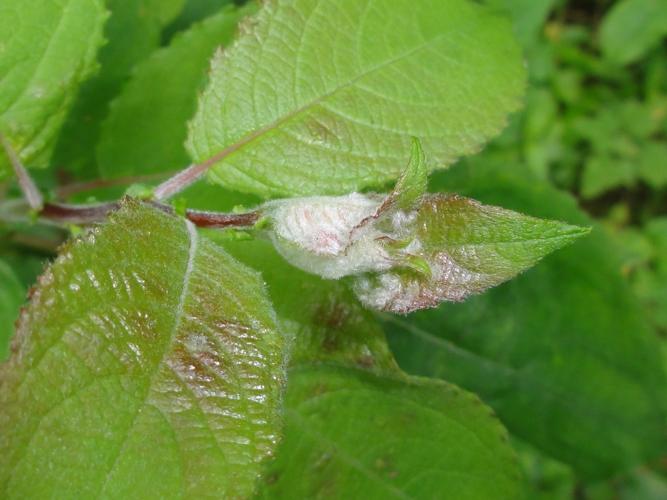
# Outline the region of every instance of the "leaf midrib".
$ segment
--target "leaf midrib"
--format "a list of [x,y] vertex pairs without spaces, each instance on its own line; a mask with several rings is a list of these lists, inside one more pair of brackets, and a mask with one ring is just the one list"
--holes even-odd
[[[197,172],[201,175],[222,161],[232,156],[250,144],[260,141],[269,136],[283,125],[291,121],[312,108],[322,103],[335,94],[353,85],[357,82],[379,70],[386,68],[404,59],[441,41],[444,37],[453,35],[449,33],[442,33],[423,43],[411,49],[388,60],[384,61],[369,69],[356,75],[346,82],[337,85],[332,89],[282,117],[242,137],[235,142],[197,165]],[[265,179],[262,184],[269,184]],[[457,33],[464,32],[460,28]],[[242,174],[248,175],[247,171]]]
[[160,367],[162,366],[167,355],[169,353],[175,337],[180,327],[184,313],[184,307],[189,291],[189,287],[194,268],[194,262],[198,246],[198,234],[196,228],[190,221],[184,220],[187,231],[189,241],[188,258],[183,276],[183,285],[175,314],[174,323],[168,339],[165,343],[165,347],[159,359],[156,363],[147,383],[145,391],[138,404],[129,424],[126,429],[120,444],[106,475],[104,482],[101,484],[98,497],[104,492],[121,455],[127,443],[127,439],[135,424],[141,410],[144,406]]

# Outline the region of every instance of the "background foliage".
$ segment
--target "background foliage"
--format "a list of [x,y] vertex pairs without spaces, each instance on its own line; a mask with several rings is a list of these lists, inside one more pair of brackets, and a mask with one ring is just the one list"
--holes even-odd
[[[528,83],[524,109],[512,115],[507,129],[479,154],[431,177],[431,191],[454,192],[535,216],[594,226],[593,235],[554,255],[520,278],[471,300],[406,317],[376,316],[360,308],[342,283],[324,281],[289,268],[265,242],[246,242],[241,234],[208,235],[241,262],[263,272],[277,317],[261,316],[265,325],[276,321],[294,340],[287,397],[286,438],[265,476],[260,495],[277,498],[288,493],[355,495],[372,470],[374,495],[397,493],[420,497],[419,488],[441,483],[446,477],[406,483],[397,471],[418,477],[430,454],[446,468],[457,464],[444,450],[428,450],[429,433],[447,433],[448,426],[479,420],[482,439],[499,457],[508,454],[501,426],[477,411],[479,400],[467,393],[460,397],[453,383],[476,394],[501,418],[520,464],[495,470],[494,460],[472,459],[464,470],[481,478],[471,498],[484,498],[491,491],[511,497],[519,493],[519,465],[528,499],[658,499],[667,497],[667,454],[664,440],[667,406],[664,375],[667,356],[667,1],[651,0],[485,0],[485,4],[509,18],[527,61]],[[91,31],[56,40],[69,52],[65,61],[47,69],[71,84],[45,96],[54,117],[42,129],[21,131],[30,152],[25,158],[51,198],[80,202],[118,198],[130,184],[152,184],[188,162],[185,122],[196,113],[198,95],[206,88],[210,55],[219,44],[227,45],[236,31],[238,20],[257,7],[219,0],[109,1],[88,3]],[[68,234],[64,230],[15,219],[10,202],[18,194],[13,182],[0,182],[0,358],[6,358],[14,321],[27,291]],[[202,182],[180,196],[190,206],[223,210],[256,204],[258,195],[286,193],[298,175],[289,170],[280,180],[216,177],[217,181],[255,194],[232,192]],[[427,449],[420,456],[384,437],[405,428],[405,415],[396,410],[396,401],[409,401],[414,425],[410,438]],[[191,129],[190,151],[226,143],[227,137],[200,138],[207,117],[198,115]],[[464,139],[450,141],[442,155],[449,160],[476,147]],[[24,100],[3,101],[10,93],[0,93],[0,115],[8,124]],[[349,433],[345,422],[365,420],[369,407],[375,409],[374,424]],[[293,188],[291,193],[320,192],[324,179],[312,179]],[[460,449],[474,449],[477,436],[460,431]],[[247,89],[239,81],[221,82],[241,99]],[[66,48],[78,36],[90,41],[85,52]],[[433,416],[434,409],[453,408],[446,423]],[[503,84],[511,88],[523,77],[512,73]],[[357,187],[357,180],[341,179],[344,189]],[[383,444],[366,457],[362,453],[376,441]],[[478,133],[488,137],[497,127],[496,122]],[[475,81],[473,73],[461,81],[462,88]],[[508,111],[516,107],[512,96],[503,104]],[[302,463],[309,464],[308,481],[302,477]],[[253,127],[275,117],[258,116]],[[252,158],[239,158],[240,172]],[[319,155],[304,149],[299,158]],[[444,379],[429,382],[414,375]],[[464,111],[455,115],[467,126]],[[341,399],[340,387],[350,393]]]

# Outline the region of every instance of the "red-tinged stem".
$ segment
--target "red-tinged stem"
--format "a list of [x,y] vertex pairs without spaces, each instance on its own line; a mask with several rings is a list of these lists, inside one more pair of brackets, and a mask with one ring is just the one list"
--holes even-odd
[[186,218],[199,227],[206,228],[220,228],[243,227],[251,227],[260,219],[261,215],[259,211],[236,214],[209,212],[193,210],[186,210]]
[[154,198],[158,201],[166,200],[175,194],[184,190],[202,177],[209,167],[209,165],[205,163],[190,166],[173,176],[156,187],[154,191]]
[[105,220],[111,212],[117,210],[121,205],[117,202],[111,202],[107,203],[86,205],[74,205],[59,203],[45,203],[43,209],[39,212],[39,216],[46,219],[62,223],[77,224],[89,224]]
[[[90,224],[103,221],[108,217],[110,213],[120,208],[120,203],[115,202],[90,205],[73,205],[57,203],[46,203],[40,212],[39,216],[52,221],[74,224]],[[251,227],[258,221],[261,216],[259,212],[249,212],[237,214],[202,211],[188,209],[184,216],[198,227],[207,228],[218,228]],[[153,206],[172,215],[174,211],[170,206],[154,202],[148,202]]]
[[[21,189],[29,205],[41,218],[59,223],[80,224],[90,224],[103,221],[108,217],[110,213],[120,208],[121,202],[112,202],[84,205],[73,205],[64,203],[48,202],[44,203],[42,195],[13,149],[0,133],[0,142],[4,148],[16,174]],[[186,210],[185,217],[198,227],[213,228],[252,227],[261,216],[259,211],[236,214],[191,210]],[[214,160],[210,160],[199,165],[194,165],[177,174],[159,186],[155,192],[155,198],[159,201],[148,201],[151,205],[167,213],[173,214],[174,210],[169,206],[159,203],[160,200],[175,194],[194,182],[213,164]],[[105,186],[104,180],[91,184],[95,187]]]

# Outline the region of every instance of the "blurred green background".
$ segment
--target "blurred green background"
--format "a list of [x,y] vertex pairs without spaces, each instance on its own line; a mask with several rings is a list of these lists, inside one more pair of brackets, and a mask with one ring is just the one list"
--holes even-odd
[[[559,189],[571,193],[580,207],[597,221],[615,245],[609,251],[619,253],[618,271],[631,287],[662,346],[662,358],[667,361],[667,0],[488,0],[485,2],[509,14],[526,55],[530,78],[524,111],[512,118],[506,132],[481,154],[454,168],[524,169],[526,176],[545,181]],[[611,480],[591,483],[577,480],[568,466],[550,460],[519,444],[522,460],[532,482],[532,497],[543,499],[667,499],[667,456]]]
[[660,336],[667,336],[667,44],[667,0],[487,0],[491,4],[506,10],[514,20],[516,32],[525,50],[530,77],[525,110],[513,118],[506,133],[473,161],[503,162],[509,165],[522,164],[537,177],[573,194],[582,208],[603,224],[623,251],[622,273],[632,285]]

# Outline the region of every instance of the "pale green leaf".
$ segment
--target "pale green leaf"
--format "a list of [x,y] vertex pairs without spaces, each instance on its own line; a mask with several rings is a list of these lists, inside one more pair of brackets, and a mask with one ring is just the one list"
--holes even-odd
[[636,181],[637,167],[633,160],[622,158],[618,159],[608,155],[592,156],[585,164],[581,180],[581,195],[585,198],[593,198],[600,195],[609,190],[621,187],[632,187]]
[[80,498],[236,498],[251,495],[263,459],[271,454],[278,438],[280,391],[283,378],[283,342],[259,277],[199,235],[191,224],[131,201],[105,225],[83,235],[78,241],[65,247],[60,257],[44,274],[17,331],[16,352],[0,370],[0,428],[12,431],[0,433],[0,497],[9,498],[75,497]]
[[[620,265],[614,256],[614,247],[599,229],[572,246],[554,254],[530,271],[506,284],[461,304],[446,304],[435,310],[417,313],[405,319],[388,318],[389,339],[401,367],[411,372],[444,378],[478,394],[495,409],[512,433],[571,466],[581,475],[601,477],[640,463],[664,450],[665,376],[659,356],[658,343],[620,274]],[[504,165],[467,164],[440,177],[437,186],[542,217],[563,219],[576,224],[591,224],[572,199],[537,181],[507,172]]]
[[199,103],[198,111],[190,126],[188,149],[194,161],[212,163],[211,177],[224,186],[265,195],[331,194],[347,192],[397,179],[404,167],[412,136],[420,138],[432,168],[444,168],[463,155],[472,154],[503,128],[508,113],[518,108],[525,77],[521,55],[508,22],[482,6],[466,0],[341,0],[274,0],[265,3],[260,13],[246,24],[238,41],[226,51],[217,53],[212,62],[210,82]]
[[406,169],[398,180],[394,189],[382,206],[380,210],[396,209],[401,210],[412,210],[415,206],[420,198],[426,193],[428,184],[428,169],[424,152],[420,141],[415,137],[413,141],[410,160]]
[[4,261],[0,260],[0,362],[5,360],[9,352],[9,342],[14,330],[14,324],[19,314],[19,309],[24,300],[25,292],[24,288],[10,267]]
[[266,470],[262,494],[263,498],[362,498],[366,499],[409,498],[449,498],[459,500],[496,499],[516,499],[521,497],[522,484],[516,460],[508,443],[505,430],[477,397],[444,382],[379,376],[358,370],[329,367],[302,367],[290,371],[290,381],[286,396],[285,437],[278,449],[277,458]]
[[[74,99],[79,84],[96,68],[95,55],[103,41],[102,30],[107,16],[102,0],[33,0],[28,4],[21,0],[4,0],[0,5],[0,102],[0,131],[17,151],[22,161],[29,166],[46,166],[57,134]],[[9,166],[5,154],[0,154],[0,177],[8,174]]]
[[600,43],[605,55],[614,61],[624,64],[631,63],[639,59],[649,50],[657,46],[662,38],[667,35],[667,2],[663,0],[622,0],[615,3],[602,22],[600,30]]
[[197,96],[206,81],[209,61],[215,49],[230,42],[240,18],[257,9],[253,4],[247,8],[239,9],[228,7],[174,39],[169,46],[158,50],[136,67],[130,80],[118,98],[112,103],[110,113],[103,125],[96,157],[103,177],[113,177],[175,171],[187,166],[189,159],[183,144],[187,134],[186,123],[195,111]]

